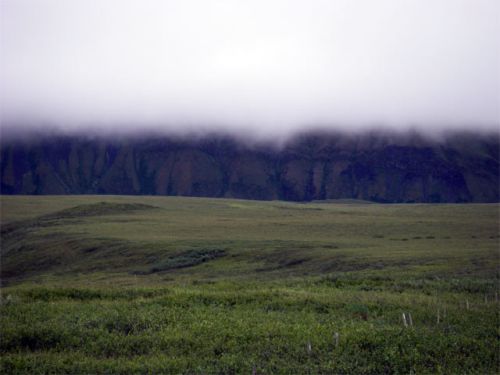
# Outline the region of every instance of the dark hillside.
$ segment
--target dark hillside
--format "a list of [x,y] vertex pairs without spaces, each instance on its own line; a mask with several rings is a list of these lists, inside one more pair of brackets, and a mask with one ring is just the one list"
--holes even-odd
[[417,135],[399,136],[366,134],[356,135],[311,133],[297,136],[282,147],[259,145],[248,145],[235,138],[219,135],[192,139],[166,136],[128,137],[113,139],[103,137],[49,136],[28,140],[3,140],[1,152],[1,194],[88,194],[169,195],[303,201],[333,199],[361,199],[382,202],[499,202],[499,134],[488,135],[456,134],[440,140],[431,140]]

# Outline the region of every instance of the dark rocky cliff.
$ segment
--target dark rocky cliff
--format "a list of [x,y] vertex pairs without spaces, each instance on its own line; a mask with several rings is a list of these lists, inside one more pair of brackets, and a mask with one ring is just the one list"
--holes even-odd
[[118,139],[59,135],[25,139],[3,140],[1,150],[1,194],[135,194],[222,197],[269,200],[274,199],[301,201],[350,198],[387,202],[499,202],[499,134],[487,135],[455,134],[439,140],[432,140],[416,135],[397,136],[371,134],[351,135],[327,133],[300,134],[280,148],[262,144],[249,145],[228,136],[217,135],[198,137],[194,139],[164,136],[122,137]]

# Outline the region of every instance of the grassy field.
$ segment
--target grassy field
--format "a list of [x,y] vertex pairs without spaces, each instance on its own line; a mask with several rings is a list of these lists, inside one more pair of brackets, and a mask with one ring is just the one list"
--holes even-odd
[[383,205],[360,202],[295,203],[171,197],[107,196],[1,196],[1,241],[0,369],[2,373],[66,373],[315,374],[323,373],[384,374],[468,373],[497,374],[500,370],[498,288],[499,244],[499,204],[436,205]]

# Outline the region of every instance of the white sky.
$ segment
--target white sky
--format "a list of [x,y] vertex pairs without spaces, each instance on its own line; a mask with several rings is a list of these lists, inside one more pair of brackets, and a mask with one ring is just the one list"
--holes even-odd
[[272,129],[284,132],[318,124],[339,127],[373,126],[379,124],[400,128],[417,125],[423,128],[452,127],[495,128],[500,125],[500,0],[213,0],[135,0],[0,0],[0,94],[3,125],[13,120],[34,124],[56,123],[68,128],[98,123],[108,126],[163,126],[177,128],[190,125],[242,128],[264,131]]

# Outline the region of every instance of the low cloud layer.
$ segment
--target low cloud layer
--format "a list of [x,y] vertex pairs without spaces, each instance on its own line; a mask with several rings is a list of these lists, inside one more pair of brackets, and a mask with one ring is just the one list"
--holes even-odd
[[432,1],[410,0],[315,0],[301,1],[277,0],[233,1],[174,0],[170,1],[78,0],[1,0],[0,47],[1,120],[3,127],[15,123],[24,126],[44,127],[50,124],[68,129],[105,128],[111,130],[143,127],[181,131],[196,128],[241,130],[265,134],[286,133],[299,129],[325,127],[344,129],[379,126],[400,129],[415,127],[423,129],[496,129],[500,123],[500,3],[496,0],[448,0]]

